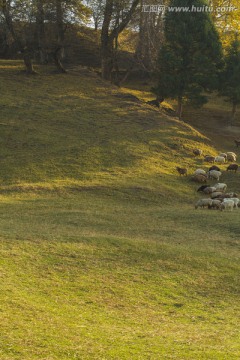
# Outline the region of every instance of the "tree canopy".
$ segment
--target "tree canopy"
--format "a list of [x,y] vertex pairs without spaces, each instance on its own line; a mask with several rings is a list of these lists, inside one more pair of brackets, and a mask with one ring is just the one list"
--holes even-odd
[[236,113],[237,107],[240,103],[240,40],[236,38],[230,45],[227,50],[225,57],[225,66],[221,74],[220,89],[220,94],[226,97],[227,101],[229,101],[232,105],[232,110],[230,118],[230,122],[232,125]]
[[[183,101],[188,101],[195,105],[201,105],[205,103],[207,99],[203,92],[212,90],[217,88],[218,80],[218,72],[221,66],[222,51],[220,39],[211,17],[207,12],[173,12],[167,11],[165,18],[165,43],[160,49],[158,61],[158,85],[155,90],[158,95],[164,98],[169,97],[174,99],[178,99],[178,115],[181,117]],[[201,0],[171,0],[170,6],[194,6],[198,7],[206,5],[205,1]]]

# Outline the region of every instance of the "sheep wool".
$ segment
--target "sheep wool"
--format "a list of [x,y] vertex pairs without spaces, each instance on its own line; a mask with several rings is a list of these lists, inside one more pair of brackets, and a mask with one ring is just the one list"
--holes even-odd
[[198,200],[196,204],[195,205],[195,209],[198,209],[199,207],[203,208],[206,207],[210,207],[212,204],[212,199],[206,198],[207,199],[202,199]]
[[221,156],[216,156],[215,158],[215,162],[221,163],[225,163],[225,157]]
[[214,170],[212,170],[207,173],[209,178],[212,179],[218,180],[219,182],[219,179],[222,174],[220,171]]
[[233,200],[231,199],[226,199],[226,200],[222,202],[221,207],[221,211],[225,210],[229,210],[232,211],[234,207],[234,205],[235,205]]

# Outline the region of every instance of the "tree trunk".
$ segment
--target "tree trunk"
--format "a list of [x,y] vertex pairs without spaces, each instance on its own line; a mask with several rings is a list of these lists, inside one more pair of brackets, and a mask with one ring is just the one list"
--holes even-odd
[[177,114],[180,121],[182,117],[182,112],[183,106],[182,101],[182,97],[178,97],[178,103]]
[[[114,39],[113,57],[113,67],[115,71],[114,84],[118,86],[119,86],[120,81],[119,77],[119,73],[118,56],[118,33]],[[119,26],[120,17],[120,13],[118,13],[116,20],[116,26]]]
[[126,81],[127,81],[127,80],[133,69],[135,65],[135,64],[133,61],[131,65],[129,68],[126,72],[124,76],[119,83],[119,87],[120,86]]
[[236,113],[237,109],[237,104],[235,103],[232,104],[232,109],[230,119],[230,125],[231,127],[234,123]]
[[23,58],[26,69],[26,73],[29,75],[32,75],[37,73],[34,71],[32,61],[30,52],[27,50],[25,50],[23,54]]
[[5,18],[6,24],[10,33],[11,33],[12,37],[17,45],[20,51],[23,55],[23,59],[26,69],[26,73],[29,74],[35,74],[35,72],[33,68],[31,56],[31,52],[27,47],[27,46],[23,44],[22,40],[20,39],[15,31],[13,23],[12,16],[10,12],[10,7],[9,2],[5,1],[7,0],[2,0],[2,11]]
[[36,24],[36,34],[39,52],[39,59],[41,64],[45,64],[47,61],[47,55],[45,49],[44,51],[45,45],[45,34],[44,15],[43,0],[37,0],[37,5]]
[[140,7],[141,7],[140,11],[139,26],[139,36],[137,45],[136,50],[135,52],[137,57],[140,59],[142,59],[143,55],[143,51],[144,37],[144,17],[146,14],[142,12],[143,4],[143,0],[141,0],[140,3]]
[[9,47],[8,40],[8,36],[7,34],[8,30],[6,26],[4,25],[3,24],[2,31],[2,42],[1,47],[2,47],[0,51],[1,57],[4,57],[8,55]]
[[66,69],[63,66],[60,59],[61,47],[57,48],[53,53],[53,56],[54,62],[58,70],[62,73],[67,73]]
[[108,47],[105,49],[102,48],[102,57],[101,61],[102,73],[102,78],[106,80],[111,80],[111,77],[113,66],[112,51],[108,49]]
[[56,13],[57,31],[57,41],[59,46],[61,47],[60,56],[61,59],[64,59],[65,55],[64,40],[64,30],[63,13],[62,4],[62,0],[56,0]]
[[105,8],[104,17],[102,28],[101,37],[101,52],[102,78],[107,80],[111,80],[111,75],[113,67],[114,60],[113,58],[114,54],[113,50],[114,46],[114,41],[118,36],[125,28],[128,24],[140,0],[133,0],[132,6],[128,12],[125,17],[118,26],[116,26],[109,34],[110,28],[110,24],[112,19],[113,9],[113,0],[107,0]]
[[106,80],[110,80],[111,79],[111,75],[113,63],[112,56],[113,43],[111,44],[110,45],[109,36],[109,29],[112,15],[113,11],[113,0],[107,0],[105,8],[103,26],[102,24],[101,41],[101,60],[102,74],[102,78]]
[[94,27],[95,33],[98,29],[98,24],[99,26],[98,22],[98,19],[97,19],[95,20],[94,21]]

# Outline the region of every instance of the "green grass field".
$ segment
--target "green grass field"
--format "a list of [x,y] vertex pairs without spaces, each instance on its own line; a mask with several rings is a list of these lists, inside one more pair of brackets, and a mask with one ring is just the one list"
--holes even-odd
[[[175,166],[187,166],[190,174],[197,167],[202,166],[202,159],[193,158],[191,149],[198,147],[211,154],[235,148],[224,134],[222,143],[208,132],[199,132],[190,125],[169,117],[129,96],[127,89],[119,90],[84,70],[63,75],[52,74],[49,69],[38,68],[39,75],[27,77],[20,72],[22,66],[17,62],[0,62],[0,111],[1,186],[0,191],[0,271],[1,280],[0,303],[0,360],[57,360],[70,359],[93,360],[152,359],[227,360],[240,358],[239,331],[239,256],[240,210],[225,212],[194,209],[194,203],[201,196],[196,193],[197,186],[186,177],[179,178]],[[224,173],[222,178],[233,191],[239,191],[240,174]]]

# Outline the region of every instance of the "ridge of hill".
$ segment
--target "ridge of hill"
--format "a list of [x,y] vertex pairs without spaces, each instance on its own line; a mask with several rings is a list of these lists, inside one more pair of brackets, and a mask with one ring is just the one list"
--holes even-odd
[[40,75],[27,77],[19,72],[21,66],[19,62],[0,62],[1,90],[0,108],[1,112],[1,135],[0,139],[1,157],[1,191],[15,190],[77,188],[102,187],[151,190],[156,195],[175,193],[188,194],[189,181],[179,178],[176,171],[176,166],[188,167],[190,173],[197,166],[202,165],[202,160],[193,158],[192,150],[197,147],[203,149],[205,154],[217,154],[217,150],[213,148],[211,140],[189,125],[158,111],[132,95],[125,89],[121,90],[105,82],[95,74],[82,67],[65,75],[47,74],[44,67],[39,68]]

